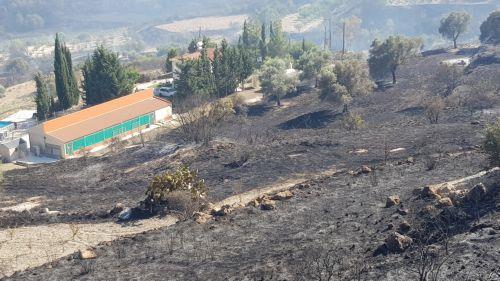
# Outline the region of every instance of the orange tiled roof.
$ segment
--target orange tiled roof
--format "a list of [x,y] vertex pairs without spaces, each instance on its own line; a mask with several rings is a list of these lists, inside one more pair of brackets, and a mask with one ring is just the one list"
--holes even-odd
[[[175,59],[183,61],[188,60],[196,60],[200,58],[201,56],[201,52],[199,51],[192,53],[187,53],[181,56],[176,57]],[[212,62],[214,59],[215,49],[213,48],[207,48],[207,53],[208,57]]]
[[170,102],[154,96],[154,89],[148,89],[112,100],[107,102],[78,111],[43,123],[43,129],[46,134],[65,142],[73,141],[81,137],[89,135],[103,129],[108,128],[139,116],[153,112],[159,109],[171,106]]

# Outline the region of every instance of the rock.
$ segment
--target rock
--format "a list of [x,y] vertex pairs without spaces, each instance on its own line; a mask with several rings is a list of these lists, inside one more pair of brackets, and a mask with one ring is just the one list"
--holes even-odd
[[119,220],[123,221],[127,221],[131,219],[132,215],[132,210],[131,208],[127,208],[125,209],[119,213],[118,218]]
[[275,210],[276,208],[276,202],[272,200],[263,200],[262,202],[261,200],[261,205],[260,205],[262,210],[270,211],[271,210]]
[[257,200],[253,200],[248,204],[251,206],[256,207],[260,206],[260,202]]
[[406,149],[404,148],[395,148],[397,149],[393,149],[388,152],[392,153],[401,153],[406,152]]
[[214,210],[212,213],[212,215],[217,216],[225,216],[232,212],[233,210],[233,208],[229,205],[223,205],[220,210]]
[[83,260],[86,260],[93,259],[97,258],[97,256],[95,252],[92,250],[88,249],[86,250],[80,250],[79,253],[79,258]]
[[409,164],[414,164],[415,162],[415,161],[413,157],[409,157],[408,159],[407,157],[406,163]]
[[405,208],[399,208],[397,211],[397,213],[403,216],[407,215],[409,213],[409,209]]
[[399,196],[395,195],[391,196],[389,196],[386,201],[386,208],[389,208],[393,206],[398,205],[401,203]]
[[450,198],[446,197],[439,199],[438,203],[438,207],[441,208],[449,207],[453,206],[453,202]]
[[208,214],[201,212],[195,212],[193,215],[194,220],[198,223],[201,224],[203,224],[211,220],[212,218],[212,216]]
[[125,207],[122,203],[118,203],[109,211],[110,215],[113,215],[121,213],[125,208]]
[[399,231],[404,234],[405,233],[406,233],[411,230],[411,225],[406,221],[404,221],[400,223],[399,227]]
[[367,174],[372,172],[372,169],[369,167],[365,165],[363,165],[361,169],[361,171],[363,174]]
[[385,244],[387,248],[388,251],[392,253],[400,253],[405,251],[413,242],[412,238],[409,237],[396,232],[390,234],[388,238],[385,240]]
[[358,175],[357,174],[355,171],[351,170],[347,173],[352,176]]
[[47,214],[51,211],[47,208],[44,208],[40,210],[39,213],[43,214]]
[[291,199],[293,196],[292,192],[288,191],[284,191],[276,194],[271,197],[272,200],[281,201]]
[[201,207],[202,212],[211,213],[212,213],[215,208],[215,205],[213,203],[207,202],[209,203],[204,203]]
[[299,184],[298,187],[300,189],[307,189],[311,188],[311,185],[307,183],[301,183],[303,184]]
[[429,197],[439,199],[441,198],[441,195],[439,193],[439,188],[432,186],[427,186],[423,188],[422,192],[422,196],[427,197]]
[[390,223],[389,223],[387,227],[387,230],[392,230],[394,228],[394,224]]
[[481,183],[479,183],[470,190],[467,195],[467,199],[470,201],[475,202],[481,201],[484,197],[486,195],[487,191],[486,187]]

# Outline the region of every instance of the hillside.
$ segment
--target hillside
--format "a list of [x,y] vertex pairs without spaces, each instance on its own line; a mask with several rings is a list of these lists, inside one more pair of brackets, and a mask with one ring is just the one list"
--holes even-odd
[[[341,108],[321,101],[317,89],[306,89],[286,97],[281,108],[263,100],[247,106],[247,114],[234,117],[221,127],[216,140],[203,147],[183,142],[175,130],[166,130],[158,135],[150,136],[144,148],[138,140],[101,157],[86,157],[43,166],[6,172],[0,193],[1,209],[30,201],[35,206],[27,212],[0,211],[0,253],[13,258],[2,260],[2,272],[31,268],[15,274],[6,280],[107,280],[111,279],[186,280],[323,280],[311,278],[316,273],[334,272],[346,280],[389,280],[416,279],[415,270],[421,262],[418,244],[402,253],[389,253],[382,245],[391,234],[409,222],[413,238],[422,235],[428,216],[447,220],[446,238],[431,242],[444,265],[439,271],[442,280],[498,280],[500,273],[498,266],[500,241],[499,171],[477,174],[492,168],[481,148],[485,126],[499,117],[500,103],[498,96],[500,67],[498,63],[479,63],[468,69],[462,87],[478,79],[492,82],[496,90],[488,105],[475,110],[453,102],[461,96],[450,97],[438,123],[430,125],[423,108],[421,90],[430,86],[441,61],[469,56],[478,50],[463,50],[457,53],[438,51],[425,54],[402,67],[398,84],[391,88],[374,92],[353,102],[349,110],[360,114],[366,122],[362,129],[350,131],[343,127]],[[198,170],[209,190],[207,199],[219,207],[232,202],[230,206],[197,223],[188,215],[181,213],[118,224],[116,214],[109,212],[118,202],[131,207],[140,205],[145,189],[154,175],[174,170],[183,164]],[[444,206],[435,199],[424,196],[424,188],[446,182],[470,192],[481,181],[490,191],[473,205]],[[67,251],[82,249],[82,245],[94,249],[95,259],[83,260]],[[267,192],[274,200],[275,208],[261,206],[255,200]],[[385,207],[387,198],[396,195],[401,199],[396,206]],[[55,233],[49,242],[28,233]],[[292,192],[276,196],[271,195],[284,189]],[[487,53],[498,52],[498,48],[491,46]],[[313,261],[327,264],[316,268]],[[44,207],[59,214],[44,212]]]

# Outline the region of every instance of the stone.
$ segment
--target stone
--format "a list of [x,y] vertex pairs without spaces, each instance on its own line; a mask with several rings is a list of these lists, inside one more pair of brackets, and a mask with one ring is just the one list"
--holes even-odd
[[446,197],[442,197],[444,198],[439,199],[438,203],[438,207],[442,208],[449,207],[453,206],[453,202],[450,198]]
[[260,205],[262,210],[270,211],[271,210],[275,210],[276,208],[276,202],[272,200],[263,200]]
[[365,165],[363,165],[361,169],[361,171],[363,174],[367,174],[372,172],[372,169],[369,167]]
[[405,233],[406,233],[411,230],[411,225],[406,221],[404,221],[400,223],[399,227],[399,231],[404,234]]
[[399,208],[397,211],[397,213],[403,216],[407,215],[409,213],[409,209],[405,208]]
[[303,184],[299,184],[298,187],[300,189],[307,189],[311,188],[311,185],[307,183],[301,183]]
[[125,207],[122,203],[118,203],[109,211],[110,215],[113,215],[121,213],[125,208]]
[[435,198],[436,199],[440,199],[441,197],[441,195],[439,193],[439,188],[438,188],[434,186],[427,186],[423,188],[422,192],[422,196],[427,197]]
[[392,253],[399,253],[403,252],[409,247],[410,247],[413,242],[412,238],[408,236],[400,234],[401,233],[395,232],[391,234],[390,234],[388,238],[385,240],[385,244],[387,248],[388,251]]
[[487,190],[483,183],[479,183],[470,190],[467,194],[467,199],[472,202],[476,202],[480,201],[484,198],[485,194],[486,196]]
[[202,224],[206,223],[212,219],[212,216],[208,214],[201,212],[195,212],[193,215],[194,220],[198,223],[201,224]]
[[223,205],[220,210],[214,210],[212,214],[212,215],[217,216],[225,216],[232,212],[233,210],[233,208],[229,205]]
[[131,208],[127,208],[125,209],[119,213],[118,218],[119,220],[123,221],[127,221],[131,219],[132,217],[132,210]]
[[288,191],[284,191],[276,194],[271,197],[272,200],[281,201],[291,199],[293,196],[292,192]]
[[95,252],[92,250],[88,249],[86,250],[80,250],[79,253],[79,258],[83,260],[86,260],[93,259],[97,258],[97,256]]
[[393,149],[388,152],[390,153],[402,153],[406,152],[406,149],[404,148],[395,148],[397,149]]
[[414,164],[415,162],[414,158],[412,157],[408,157],[406,161],[407,164]]
[[389,208],[393,206],[398,205],[401,203],[399,196],[395,195],[391,196],[389,196],[386,201],[386,208]]
[[201,208],[202,212],[211,213],[215,209],[215,205],[213,203],[209,202],[204,204],[203,204]]

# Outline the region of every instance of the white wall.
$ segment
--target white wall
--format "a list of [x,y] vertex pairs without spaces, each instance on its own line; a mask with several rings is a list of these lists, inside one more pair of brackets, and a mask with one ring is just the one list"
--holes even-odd
[[155,115],[155,123],[158,122],[164,121],[172,116],[172,108],[173,107],[169,106],[168,107],[157,110],[154,115]]

